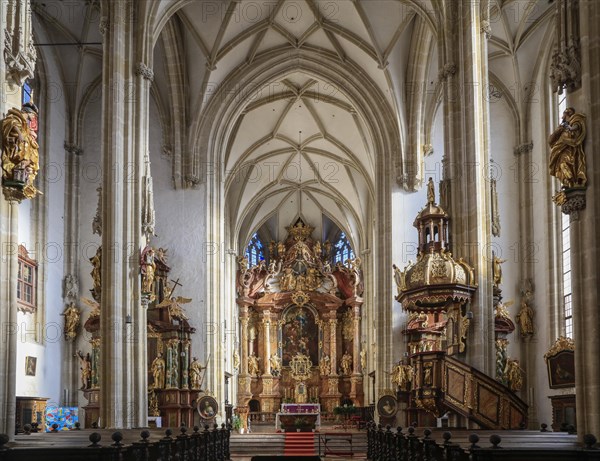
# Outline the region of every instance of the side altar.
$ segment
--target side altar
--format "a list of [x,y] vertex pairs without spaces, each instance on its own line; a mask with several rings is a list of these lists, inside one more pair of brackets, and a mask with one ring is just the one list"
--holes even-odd
[[361,407],[364,403],[363,379],[365,351],[361,350],[361,318],[363,283],[360,258],[334,263],[331,244],[312,238],[314,228],[299,218],[287,228],[288,236],[284,241],[270,243],[266,259],[249,268],[246,257],[239,257],[236,284],[240,326],[240,345],[236,352],[239,362],[237,406],[250,406],[263,412],[276,412],[282,403],[317,404],[326,411],[330,412],[344,401]]
[[[184,424],[188,427],[193,427],[197,401],[200,399],[204,368],[196,358],[191,356],[191,343],[195,328],[191,326],[182,305],[191,303],[192,299],[179,296],[175,290],[182,285],[177,281],[169,280],[170,267],[167,262],[167,250],[148,245],[141,253],[140,261],[141,283],[141,306],[147,309],[147,359],[148,387],[147,391],[149,420],[160,422],[165,426],[176,427]],[[90,427],[99,421],[100,411],[100,347],[102,339],[100,333],[100,305],[102,290],[101,272],[102,258],[102,247],[99,247],[95,256],[90,259],[93,269],[91,274],[94,282],[91,292],[93,299],[82,298],[83,302],[93,309],[84,325],[85,330],[90,334],[90,353],[77,352],[81,363],[81,389],[88,402],[85,408],[85,427]]]

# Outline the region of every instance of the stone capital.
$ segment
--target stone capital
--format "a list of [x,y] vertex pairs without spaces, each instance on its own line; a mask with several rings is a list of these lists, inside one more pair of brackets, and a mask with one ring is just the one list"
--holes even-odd
[[529,154],[532,152],[533,146],[533,141],[532,141],[528,143],[524,143],[519,145],[514,148],[514,155],[517,156],[524,154]]
[[457,67],[454,63],[450,62],[445,64],[444,65],[439,71],[438,76],[438,77],[440,81],[444,81],[445,80],[450,76],[451,76],[455,75],[457,71]]
[[68,143],[66,140],[64,143],[64,148],[67,153],[78,156],[83,154],[83,149],[72,143]]

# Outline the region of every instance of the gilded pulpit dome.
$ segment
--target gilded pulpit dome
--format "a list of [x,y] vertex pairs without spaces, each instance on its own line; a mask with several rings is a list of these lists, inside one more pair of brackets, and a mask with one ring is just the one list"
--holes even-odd
[[417,262],[409,264],[403,271],[394,265],[394,276],[398,289],[397,300],[402,303],[405,309],[440,306],[445,304],[448,299],[464,300],[469,299],[476,285],[473,268],[461,258],[455,260],[449,250],[449,240],[448,236],[449,222],[449,215],[442,207],[435,202],[435,193],[432,179],[430,179],[427,188],[427,203],[415,218],[414,225],[418,232],[419,241]]

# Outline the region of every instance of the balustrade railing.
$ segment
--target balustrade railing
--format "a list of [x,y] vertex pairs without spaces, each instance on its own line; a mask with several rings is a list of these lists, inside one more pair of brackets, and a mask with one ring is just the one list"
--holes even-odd
[[597,447],[597,439],[592,435],[584,435],[584,443],[581,447],[573,448],[564,448],[564,446],[528,447],[526,442],[517,447],[505,448],[499,446],[502,440],[500,436],[495,433],[488,438],[492,446],[485,448],[478,445],[479,437],[476,433],[469,436],[470,447],[464,448],[452,442],[452,435],[449,431],[442,434],[443,442],[439,443],[431,437],[433,432],[427,428],[423,433],[423,437],[419,437],[415,432],[415,428],[411,426],[404,432],[401,427],[393,430],[389,425],[385,427],[372,422],[367,425],[367,459],[374,461],[505,461],[526,459],[530,461],[600,461],[600,451]]
[[91,461],[228,461],[230,457],[230,439],[231,427],[224,424],[220,427],[215,424],[212,428],[205,426],[203,430],[198,427],[193,427],[193,432],[189,433],[187,427],[181,427],[179,435],[174,436],[171,429],[165,430],[165,436],[157,440],[151,441],[149,431],[145,430],[141,432],[139,441],[128,444],[122,443],[123,435],[120,431],[112,434],[112,445],[101,445],[101,435],[96,432],[91,433],[89,437],[91,444],[86,447],[10,447],[6,445],[9,439],[5,434],[0,434],[0,461],[53,461],[57,460],[66,461],[84,460]]

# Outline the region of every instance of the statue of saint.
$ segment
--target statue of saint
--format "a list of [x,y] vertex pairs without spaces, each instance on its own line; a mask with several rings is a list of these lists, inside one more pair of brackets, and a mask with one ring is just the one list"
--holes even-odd
[[428,203],[432,205],[435,204],[435,191],[433,179],[430,177],[428,181],[427,188],[427,199]]
[[296,289],[296,277],[293,271],[292,267],[285,267],[284,273],[281,277],[280,282],[280,289],[283,291],[292,291]]
[[152,247],[148,246],[143,250],[141,257],[141,271],[142,275],[141,292],[145,294],[153,294],[154,292],[155,270],[156,268],[154,251]]
[[7,115],[2,121],[2,177],[5,184],[12,183],[23,187],[23,192],[26,198],[33,198],[39,191],[32,185],[39,170],[39,146],[37,141],[38,109],[32,101],[24,104],[21,110],[10,108]]
[[520,310],[516,317],[517,322],[520,327],[520,332],[522,336],[530,336],[534,334],[533,316],[534,314],[532,309],[526,299],[522,299],[521,304]]
[[260,374],[259,363],[258,363],[260,359],[255,355],[252,355],[248,357],[248,371],[251,376],[257,376]]
[[190,365],[189,370],[190,383],[191,389],[196,390],[200,390],[202,382],[202,372],[203,368],[199,361],[194,356]]
[[93,267],[91,274],[93,281],[93,286],[92,293],[95,300],[99,302],[102,287],[101,282],[101,268],[102,252],[102,248],[100,245],[97,250],[95,255],[89,259]]
[[233,366],[234,370],[238,371],[240,364],[240,358],[237,349],[233,351]]
[[508,386],[511,390],[515,391],[519,391],[522,387],[523,384],[522,379],[522,370],[519,364],[519,361],[515,359],[507,359],[506,366],[504,372],[506,381],[508,382]]
[[499,287],[502,281],[502,270],[501,265],[502,263],[507,261],[506,259],[502,259],[498,258],[493,252],[493,264],[492,269],[494,286]]
[[331,373],[331,366],[330,359],[329,355],[324,355],[321,359],[319,366],[320,370],[320,374],[324,376],[329,376]]
[[274,376],[279,376],[281,369],[281,361],[280,357],[276,354],[272,354],[270,358],[269,357],[269,362],[271,370],[271,374]]
[[82,385],[81,389],[85,390],[90,388],[91,368],[91,358],[89,352],[84,356],[82,352],[78,349],[77,354],[80,360],[81,380]]
[[549,171],[550,175],[555,176],[561,183],[564,188],[583,187],[587,184],[585,154],[583,150],[583,142],[586,136],[585,115],[575,112],[574,108],[570,107],[564,111],[561,124],[550,136],[548,141],[551,151],[549,165]]
[[365,373],[367,369],[367,351],[366,351],[364,343],[360,353],[360,359],[361,369],[363,373]]
[[341,365],[342,371],[344,375],[350,375],[352,366],[352,356],[346,351],[342,357],[341,361]]
[[66,307],[62,314],[65,318],[65,329],[64,333],[66,341],[72,341],[76,338],[81,316],[81,312],[75,305],[75,303],[71,302]]
[[164,388],[165,382],[165,372],[166,366],[165,361],[162,357],[162,354],[159,352],[157,356],[152,363],[151,368],[153,376],[153,387],[156,389],[160,389]]

